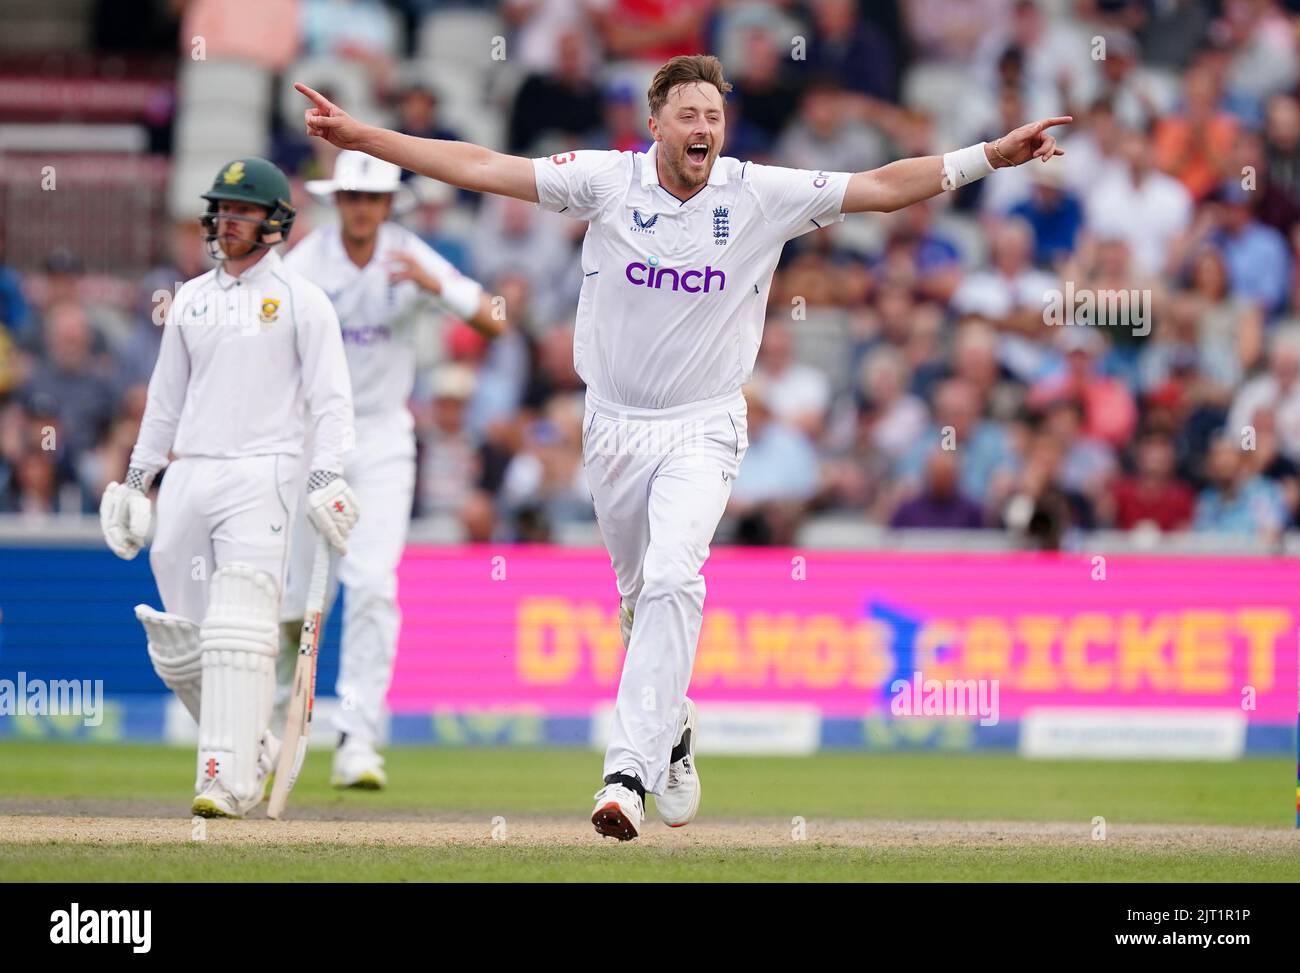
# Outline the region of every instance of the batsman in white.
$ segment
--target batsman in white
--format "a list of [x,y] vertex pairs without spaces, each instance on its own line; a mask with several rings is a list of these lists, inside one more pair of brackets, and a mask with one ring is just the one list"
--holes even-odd
[[[409,529],[416,472],[414,425],[408,405],[415,384],[415,328],[432,323],[432,302],[492,338],[505,328],[504,314],[494,317],[494,305],[479,283],[464,276],[413,233],[389,219],[400,184],[400,168],[354,150],[339,153],[332,179],[308,182],[307,189],[336,203],[340,224],[316,229],[289,251],[284,263],[325,289],[339,317],[354,397],[357,443],[342,471],[366,513],[349,538],[347,556],[332,558],[330,600],[340,581],[346,588],[337,694],[343,704],[336,710],[335,727],[341,735],[330,780],[334,786],[377,790],[387,784],[383,758],[377,753],[384,700],[392,675],[400,623],[397,595],[397,568]],[[313,541],[305,516],[297,518],[284,601],[277,713],[287,708],[311,568]]]
[[158,496],[157,523],[149,558],[165,611],[137,605],[155,670],[199,724],[194,815],[242,818],[261,800],[280,747],[270,726],[280,602],[292,526],[302,480],[307,415],[314,444],[309,462],[307,509],[312,523],[340,553],[359,514],[354,496],[340,473],[354,438],[351,390],[337,316],[321,289],[289,268],[272,248],[288,238],[294,218],[288,181],[269,161],[245,157],[223,168],[206,194],[207,211],[201,220],[216,268],[180,286],[168,312],[138,439],[124,483],[110,483],[101,501],[101,523],[108,546],[120,557],[131,560],[147,542],[152,517],[147,493],[157,472],[168,466]]
[[798,170],[753,164],[720,155],[725,135],[724,95],[730,90],[716,57],[680,55],[662,65],[648,91],[649,152],[575,151],[529,161],[467,143],[415,138],[358,122],[306,85],[296,87],[314,103],[304,114],[309,133],[467,189],[516,197],[587,222],[574,348],[576,370],[588,387],[583,456],[600,526],[616,574],[626,654],[593,822],[599,834],[634,839],[643,822],[645,793],[655,794],[660,815],[670,827],[691,822],[700,805],[700,780],[694,759],[696,710],[686,695],[702,620],[705,584],[700,572],[747,446],[743,385],[750,377],[760,342],[771,280],[785,241],[856,212],[895,210],[987,175],[997,168],[1063,154],[1045,129],[1071,120],[1063,117],[1031,123],[996,140],[937,156],[900,160],[875,170],[852,173]]

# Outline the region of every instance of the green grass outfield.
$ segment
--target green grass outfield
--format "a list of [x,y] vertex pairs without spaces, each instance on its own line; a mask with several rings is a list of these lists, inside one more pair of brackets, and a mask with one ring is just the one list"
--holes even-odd
[[[0,741],[0,881],[565,880],[1106,881],[1300,881],[1300,838],[1294,826],[1295,762],[1284,756],[1225,763],[1027,761],[1010,754],[827,753],[807,758],[703,758],[704,803],[695,838],[663,829],[627,846],[583,834],[600,771],[599,755],[586,751],[398,748],[387,756],[392,787],[384,793],[338,793],[327,787],[329,753],[312,753],[290,806],[339,830],[422,817],[482,823],[483,841],[429,844],[327,842],[320,844],[191,842],[185,839],[194,754],[187,749],[156,746]],[[5,840],[5,815],[176,817],[177,836],[144,841]],[[1077,835],[1067,841],[1017,841],[1014,827],[1004,838],[871,842],[871,822],[993,822],[1077,824]],[[559,843],[486,841],[493,816],[508,820],[541,818],[573,826],[573,837]],[[819,821],[862,823],[869,838],[848,846],[817,839]],[[782,843],[769,840],[798,816],[809,822],[809,840]],[[1114,839],[1088,841],[1091,821],[1104,816]],[[711,847],[706,836],[716,822],[731,826],[727,841]],[[1158,824],[1183,835],[1174,842],[1160,839]],[[768,841],[745,842],[746,828],[769,835]],[[273,829],[276,823],[251,821],[240,827]],[[1142,840],[1126,840],[1126,826],[1143,832]],[[1205,842],[1187,839],[1198,828],[1207,828]]]

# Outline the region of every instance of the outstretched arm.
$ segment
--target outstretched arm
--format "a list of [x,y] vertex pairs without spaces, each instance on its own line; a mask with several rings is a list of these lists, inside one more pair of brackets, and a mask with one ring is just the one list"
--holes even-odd
[[504,154],[467,142],[418,138],[357,121],[318,92],[297,82],[294,87],[314,104],[305,111],[307,132],[341,148],[358,150],[410,170],[467,190],[508,196],[535,203],[538,199],[533,164],[530,159]]
[[[843,213],[874,211],[891,212],[936,195],[944,190],[945,156],[926,156],[899,160],[877,169],[855,173],[849,180],[842,208]],[[973,177],[977,178],[992,169],[1016,166],[1036,158],[1045,163],[1055,156],[1064,155],[1064,150],[1057,148],[1055,136],[1044,133],[1047,128],[1070,123],[1073,119],[1068,115],[1027,124],[991,143],[983,144],[984,163],[988,168]]]

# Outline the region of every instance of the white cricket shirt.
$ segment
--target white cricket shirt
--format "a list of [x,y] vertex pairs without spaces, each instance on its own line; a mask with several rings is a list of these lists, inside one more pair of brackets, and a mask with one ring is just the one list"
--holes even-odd
[[684,405],[736,392],[751,375],[761,339],[771,279],[786,240],[844,218],[841,209],[850,174],[772,167],[719,156],[704,187],[684,202],[659,186],[655,161],[657,144],[647,152],[577,151],[534,160],[539,206],[590,222],[581,251],[584,279],[578,305],[574,346],[575,369],[592,392],[603,400],[632,408],[656,409]]
[[394,223],[384,223],[379,229],[374,254],[365,268],[358,268],[347,255],[338,226],[321,227],[304,238],[286,257],[286,264],[320,286],[333,304],[339,319],[352,385],[355,411],[358,417],[408,414],[407,403],[413,391],[416,370],[413,328],[422,320],[428,321],[436,299],[411,281],[390,284],[393,254],[404,253],[416,261],[428,274],[441,282],[460,277],[458,270],[411,231]]
[[168,455],[229,458],[271,454],[301,455],[304,449],[305,413],[311,418],[314,447],[308,468],[341,473],[344,454],[354,446],[353,411],[350,382],[337,318],[328,298],[317,286],[285,266],[280,256],[273,250],[238,278],[218,267],[180,286],[166,319],[159,355],[149,384],[146,410],[129,465],[155,472],[166,464]]

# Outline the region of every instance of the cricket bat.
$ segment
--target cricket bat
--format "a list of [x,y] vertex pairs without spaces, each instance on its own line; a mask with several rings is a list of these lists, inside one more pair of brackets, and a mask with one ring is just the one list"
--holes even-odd
[[317,656],[322,626],[322,616],[330,564],[330,551],[327,539],[318,535],[315,551],[289,707],[267,813],[272,820],[280,818],[303,765],[308,746],[315,691]]

